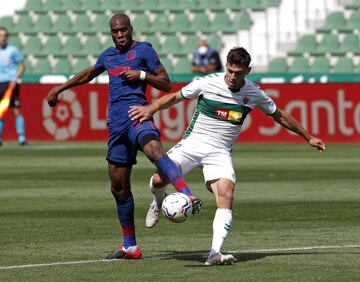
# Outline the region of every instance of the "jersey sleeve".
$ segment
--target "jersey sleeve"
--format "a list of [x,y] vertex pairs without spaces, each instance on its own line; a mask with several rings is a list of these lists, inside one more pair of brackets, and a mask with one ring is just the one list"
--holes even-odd
[[202,77],[204,78],[196,78],[190,83],[181,89],[180,92],[181,96],[185,99],[189,99],[200,96],[202,92],[202,88],[203,86],[206,82],[206,78]]
[[268,115],[270,115],[274,113],[276,111],[277,107],[273,100],[268,96],[266,94],[263,90],[259,89],[260,94],[258,100],[258,104],[255,106],[258,108],[263,112]]
[[152,73],[159,68],[162,67],[159,57],[154,48],[149,44],[148,44],[146,49],[146,53],[145,51],[144,54],[146,65],[149,71]]
[[12,55],[12,59],[15,64],[18,64],[24,61],[24,57],[17,47],[14,46],[13,49]]
[[105,54],[106,50],[102,52],[98,58],[96,62],[95,67],[97,69],[101,68],[105,68],[105,63],[104,65],[105,58]]

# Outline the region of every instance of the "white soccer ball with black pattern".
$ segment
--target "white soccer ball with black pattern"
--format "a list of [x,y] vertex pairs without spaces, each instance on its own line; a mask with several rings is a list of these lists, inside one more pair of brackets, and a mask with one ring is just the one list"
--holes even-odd
[[175,223],[179,223],[183,222],[191,215],[192,211],[192,203],[189,197],[186,195],[182,193],[176,192],[177,193],[172,193],[165,197],[162,204],[162,212],[165,216],[166,218]]

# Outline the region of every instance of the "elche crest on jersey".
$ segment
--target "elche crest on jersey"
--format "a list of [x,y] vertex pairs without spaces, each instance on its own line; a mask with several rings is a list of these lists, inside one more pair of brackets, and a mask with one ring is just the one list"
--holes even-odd
[[248,98],[250,97],[246,96],[243,98],[243,103],[246,104],[248,103],[250,99]]

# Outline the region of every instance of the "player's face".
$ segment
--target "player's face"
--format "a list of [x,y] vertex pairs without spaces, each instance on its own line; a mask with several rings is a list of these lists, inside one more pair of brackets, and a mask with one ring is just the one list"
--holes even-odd
[[243,85],[245,76],[249,73],[250,69],[248,67],[240,65],[232,64],[227,63],[226,66],[225,81],[227,85],[228,85],[230,89],[239,90]]
[[5,30],[1,30],[0,28],[0,45],[1,47],[6,45],[8,36]]
[[112,38],[117,48],[121,50],[124,50],[128,49],[131,44],[132,40],[132,33],[133,31],[131,25],[126,24],[120,21],[116,21],[110,24]]

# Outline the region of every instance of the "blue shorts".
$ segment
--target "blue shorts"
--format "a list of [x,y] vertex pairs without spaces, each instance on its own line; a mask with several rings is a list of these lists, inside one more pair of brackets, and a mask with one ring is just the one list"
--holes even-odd
[[131,165],[136,164],[136,158],[137,152],[139,148],[138,141],[144,136],[150,134],[156,135],[160,137],[160,133],[159,132],[152,121],[147,121],[141,124],[137,124],[135,127],[131,122],[126,129],[122,130],[118,128],[109,128],[109,132],[108,151],[106,158],[108,162],[116,164],[125,165]]

